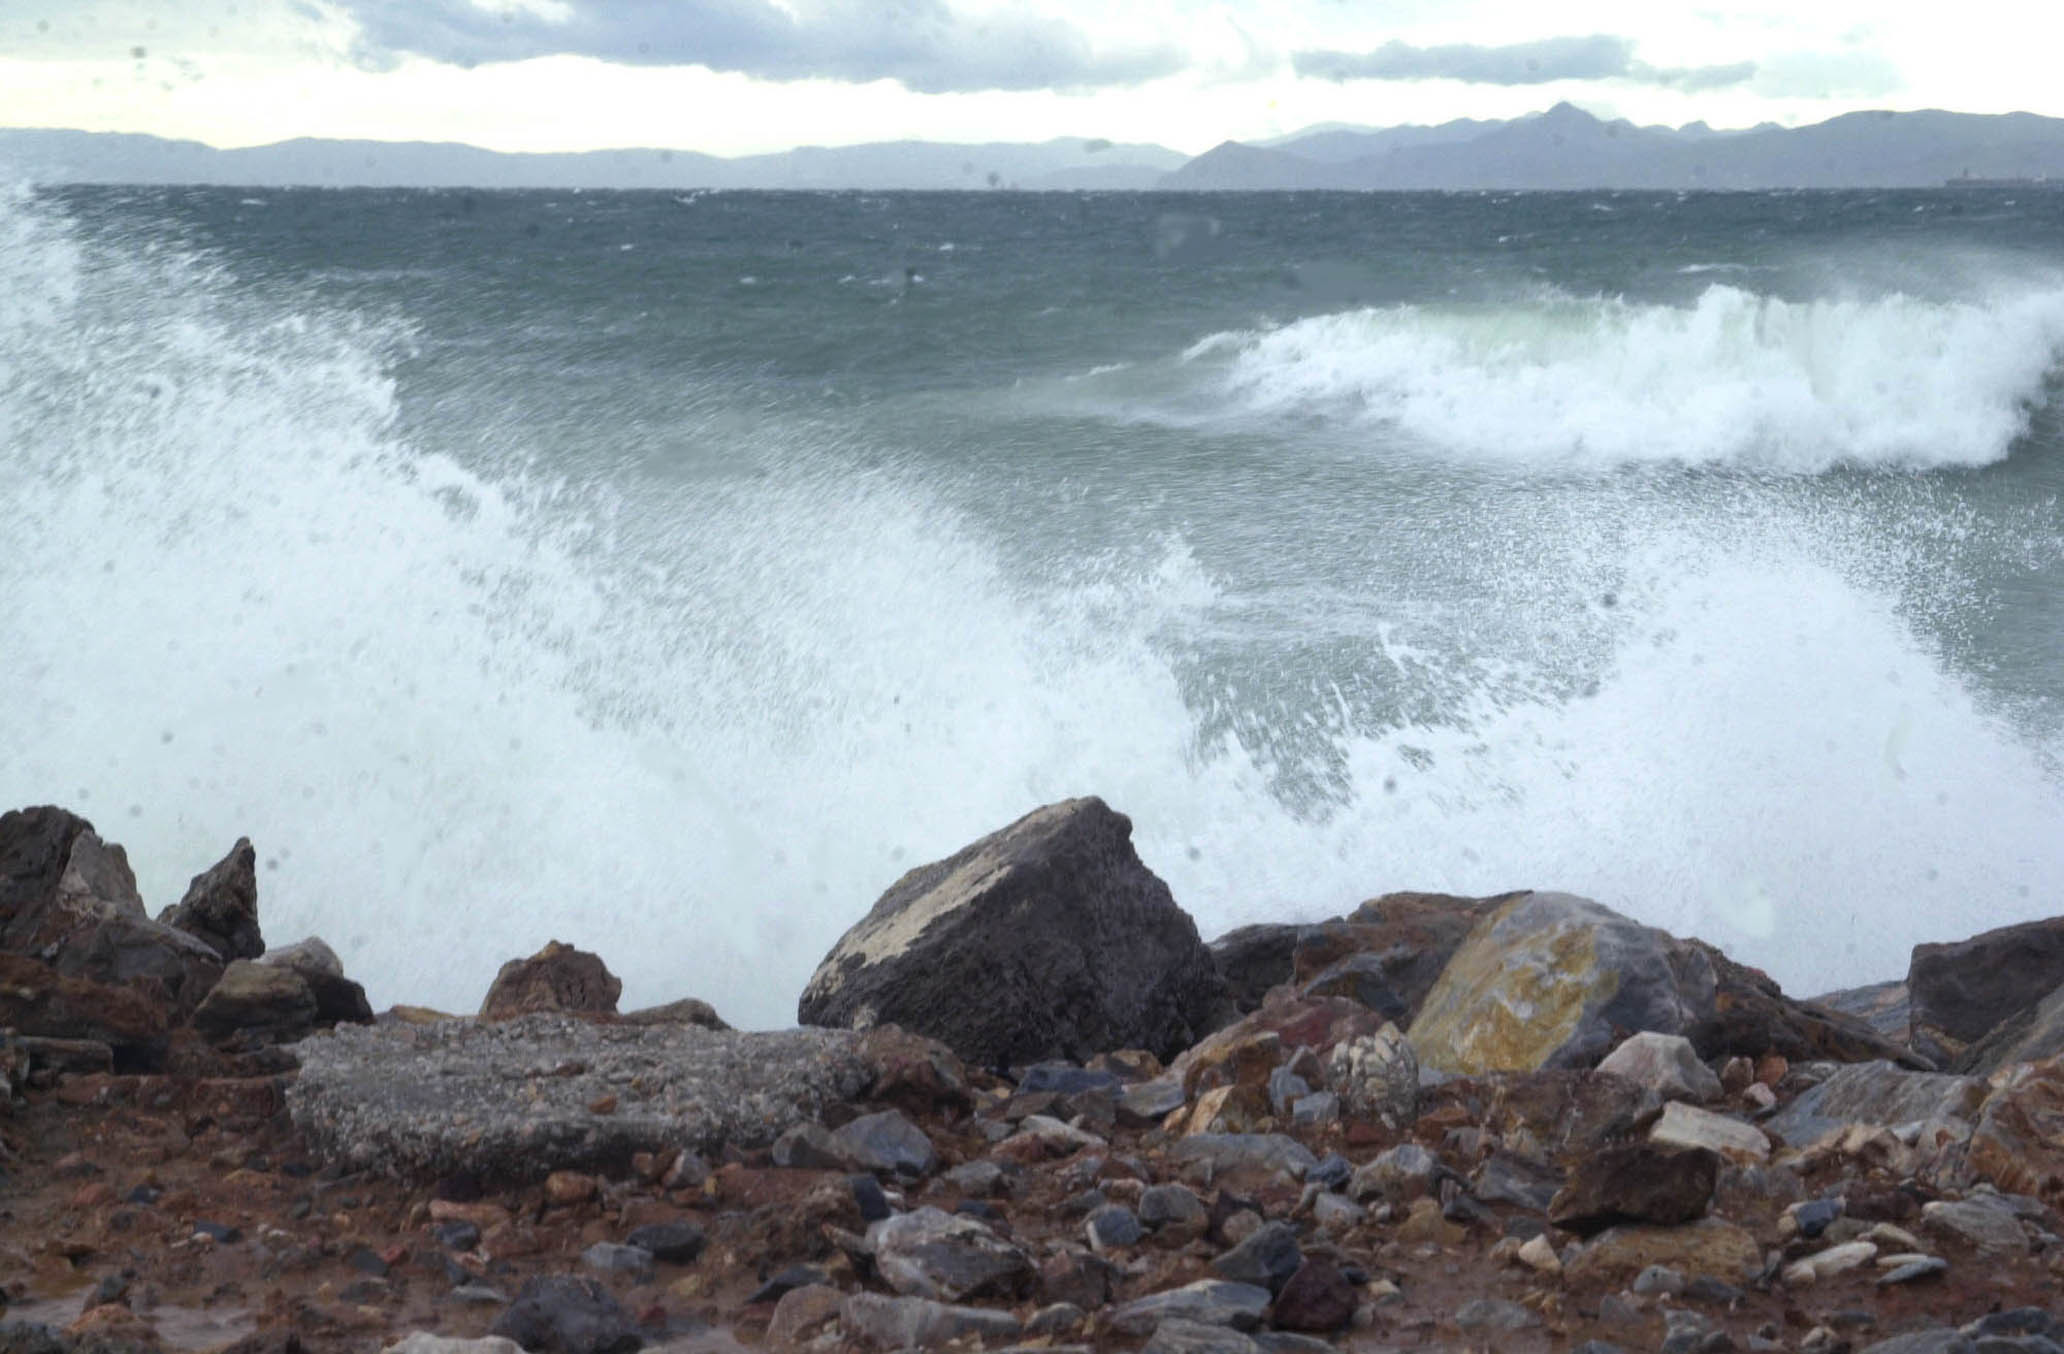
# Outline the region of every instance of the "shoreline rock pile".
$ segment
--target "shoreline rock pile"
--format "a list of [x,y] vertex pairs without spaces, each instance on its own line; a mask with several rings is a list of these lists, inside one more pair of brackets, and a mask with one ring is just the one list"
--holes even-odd
[[620,985],[599,957],[559,943],[505,966],[471,1018],[400,1006],[376,1016],[319,939],[267,951],[259,929],[254,851],[243,841],[152,920],[121,852],[61,808],[0,815],[0,1352],[62,1350],[680,1351],[815,1354],[938,1348],[1232,1354],[1412,1349],[1967,1354],[2064,1348],[2064,917],[1917,948],[1906,980],[1802,1002],[1720,952],[1567,894],[1387,895],[1327,923],[1247,926],[1209,944],[1130,848],[1130,822],[1095,798],[1054,803],[897,882],[829,954],[804,991],[797,1030],[739,1033],[698,1000],[619,1014]]

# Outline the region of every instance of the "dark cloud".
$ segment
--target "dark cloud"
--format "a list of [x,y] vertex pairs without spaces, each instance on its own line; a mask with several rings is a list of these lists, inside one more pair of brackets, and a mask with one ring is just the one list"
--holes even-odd
[[361,60],[384,65],[407,53],[467,66],[569,53],[638,65],[698,65],[776,80],[823,78],[853,82],[891,79],[919,92],[1069,88],[1134,84],[1175,71],[1183,62],[1173,47],[1098,54],[1081,31],[1061,21],[1023,14],[961,16],[939,0],[805,0],[791,12],[765,0],[573,0],[555,7],[565,18],[521,10],[488,11],[469,0],[338,0],[361,27]]
[[1293,55],[1293,67],[1299,75],[1343,81],[1353,79],[1402,80],[1451,79],[1470,83],[1515,86],[1570,80],[1620,79],[1696,91],[1743,83],[1756,75],[1754,62],[1691,68],[1661,68],[1635,59],[1632,39],[1609,35],[1552,38],[1502,46],[1464,44],[1418,47],[1394,40],[1366,53],[1306,49]]

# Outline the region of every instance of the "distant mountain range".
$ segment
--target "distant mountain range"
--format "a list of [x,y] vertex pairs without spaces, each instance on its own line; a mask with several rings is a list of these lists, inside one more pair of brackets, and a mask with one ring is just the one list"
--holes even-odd
[[1768,124],[1741,131],[1716,131],[1699,122],[1676,129],[1602,120],[1565,102],[1540,114],[1504,122],[1458,121],[1434,127],[1320,130],[1265,146],[1227,142],[1195,158],[1162,180],[1164,188],[1207,190],[1314,189],[1377,190],[1731,189],[1936,187],[1956,178],[2053,180],[2064,188],[2064,120],[2028,114],[1976,115],[1936,111],[1851,113],[1795,130]]
[[1809,127],[1716,131],[1699,122],[1674,129],[1603,120],[1566,103],[1525,118],[1378,129],[1327,125],[1256,145],[1229,141],[1193,159],[1162,146],[1065,137],[1036,144],[948,144],[906,141],[729,158],[657,149],[510,155],[458,144],[298,140],[230,151],[145,135],[0,128],[0,180],[165,184],[603,188],[1163,190],[1487,190],[1855,188],[1935,187],[1955,179],[2064,183],[2064,120],[2028,114],[1978,115],[1936,111],[1851,113]]

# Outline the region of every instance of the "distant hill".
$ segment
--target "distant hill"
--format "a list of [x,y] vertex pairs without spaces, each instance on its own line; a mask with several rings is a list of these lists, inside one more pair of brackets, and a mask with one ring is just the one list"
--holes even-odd
[[531,188],[970,189],[1062,187],[1148,188],[1186,159],[1165,147],[1066,137],[1036,144],[879,143],[835,148],[807,147],[781,153],[732,158],[661,149],[624,149],[562,154],[506,154],[455,143],[348,141],[301,139],[231,150],[149,136],[60,130],[0,129],[0,181],[313,186]]
[[1299,188],[1371,190],[1733,189],[1937,187],[1954,178],[2064,180],[2064,121],[2025,113],[1977,115],[1937,111],[1852,113],[1796,130],[1766,124],[1742,132],[1717,132],[1700,122],[1676,129],[1602,120],[1565,102],[1544,113],[1507,121],[1377,130],[1329,128],[1278,139],[1268,147],[1226,142],[1162,178],[1160,187],[1181,190],[1257,190]]
[[1937,111],[1852,113],[1795,130],[1767,124],[1742,131],[1717,131],[1700,122],[1674,128],[1605,121],[1564,102],[1542,113],[1505,121],[1457,120],[1435,126],[1371,128],[1329,124],[1257,144],[1228,141],[1192,159],[1159,145],[1064,137],[1039,143],[952,144],[904,141],[727,158],[670,149],[622,149],[566,154],[505,154],[459,144],[300,139],[230,151],[149,136],[56,130],[0,129],[0,180],[165,184],[587,188],[1175,190],[1478,190],[1860,188],[1935,187],[1955,178],[2064,180],[2064,120],[2028,114],[1976,115]]

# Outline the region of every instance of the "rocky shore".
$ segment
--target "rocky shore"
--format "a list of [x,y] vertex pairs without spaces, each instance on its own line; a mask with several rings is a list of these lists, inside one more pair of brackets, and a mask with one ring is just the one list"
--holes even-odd
[[47,806],[0,818],[0,1351],[353,1350],[836,1354],[935,1348],[1223,1354],[1420,1350],[2035,1354],[2064,1348],[2064,917],[1917,947],[1905,978],[1803,1002],[1720,952],[1566,894],[1386,895],[1328,922],[1248,926],[1209,943],[1133,851],[1126,817],[1090,798],[1050,805],[897,882],[828,954],[802,995],[796,1030],[739,1033],[699,1000],[621,1013],[620,986],[598,956],[561,943],[506,965],[471,1016],[399,1006],[378,1014],[320,938],[267,947],[250,844],[242,841],[153,918],[120,850],[74,814]]

